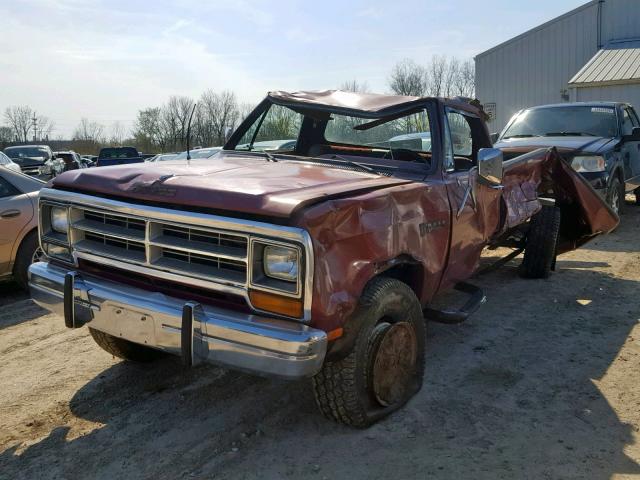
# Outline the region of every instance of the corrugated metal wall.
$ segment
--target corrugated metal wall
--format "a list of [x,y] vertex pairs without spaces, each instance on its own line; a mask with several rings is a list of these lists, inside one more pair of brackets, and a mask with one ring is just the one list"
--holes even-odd
[[603,42],[633,38],[640,37],[640,0],[606,0],[603,7],[603,17],[602,32]]
[[640,111],[640,84],[638,85],[615,85],[603,87],[596,87],[580,88],[576,89],[576,101],[598,101],[602,100],[607,101],[613,100],[630,103]]
[[[496,117],[490,124],[491,131],[500,131],[512,115],[521,108],[564,101],[563,92],[569,94],[567,83],[598,50],[598,1],[591,2],[486,52],[479,54],[476,58],[476,94],[482,103],[495,103]],[[603,6],[602,42],[623,38],[640,37],[640,0],[606,0]],[[612,94],[606,99],[617,100]],[[605,95],[602,91],[596,95]]]

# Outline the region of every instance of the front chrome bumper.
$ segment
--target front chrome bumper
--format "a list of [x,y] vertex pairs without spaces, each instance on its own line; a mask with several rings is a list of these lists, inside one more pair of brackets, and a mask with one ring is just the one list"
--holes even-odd
[[29,283],[32,297],[37,304],[64,317],[66,326],[74,328],[86,325],[98,330],[137,343],[182,356],[186,363],[194,365],[206,361],[256,373],[292,378],[311,376],[320,370],[326,352],[327,340],[325,332],[298,323],[231,311],[179,299],[68,270],[45,262],[31,264],[29,271]]

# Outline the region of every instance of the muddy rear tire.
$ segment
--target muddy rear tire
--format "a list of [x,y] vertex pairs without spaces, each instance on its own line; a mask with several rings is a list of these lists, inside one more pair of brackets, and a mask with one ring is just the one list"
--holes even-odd
[[89,327],[89,331],[95,342],[104,350],[114,356],[125,360],[144,363],[153,361],[164,356],[163,352],[131,342],[97,330]]
[[560,209],[554,206],[544,205],[540,211],[533,216],[530,222],[523,262],[521,268],[521,275],[526,278],[538,279],[541,278],[548,278],[552,269],[556,256],[557,245],[561,219]]
[[323,415],[332,420],[354,427],[363,428],[388,415],[402,406],[421,388],[424,372],[426,328],[420,303],[414,293],[406,284],[394,279],[380,277],[371,281],[363,293],[357,313],[362,319],[354,346],[347,356],[339,360],[325,362],[322,369],[312,380],[316,402]]

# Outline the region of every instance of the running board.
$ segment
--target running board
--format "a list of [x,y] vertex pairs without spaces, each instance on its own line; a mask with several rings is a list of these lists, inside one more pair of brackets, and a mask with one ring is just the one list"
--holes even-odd
[[437,310],[426,307],[423,311],[424,317],[432,321],[440,323],[453,324],[461,323],[466,320],[486,302],[486,297],[481,289],[474,285],[465,282],[461,282],[455,285],[454,289],[469,295],[470,297],[464,305],[458,310]]

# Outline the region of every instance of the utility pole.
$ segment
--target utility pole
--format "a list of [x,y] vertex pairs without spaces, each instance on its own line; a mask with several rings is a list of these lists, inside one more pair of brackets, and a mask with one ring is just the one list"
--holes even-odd
[[32,119],[33,123],[34,134],[33,141],[36,142],[37,142],[37,119],[38,121],[35,111]]

